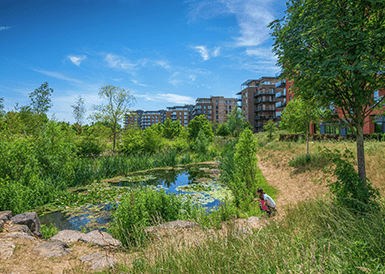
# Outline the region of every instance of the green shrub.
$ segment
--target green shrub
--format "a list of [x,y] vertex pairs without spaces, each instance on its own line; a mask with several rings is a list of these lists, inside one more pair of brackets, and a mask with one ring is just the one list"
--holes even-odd
[[337,149],[333,151],[326,148],[322,153],[324,157],[329,159],[333,164],[324,170],[326,174],[332,174],[338,179],[335,181],[330,181],[328,178],[329,183],[328,186],[336,198],[336,202],[345,206],[356,212],[368,212],[377,206],[376,200],[380,195],[378,190],[373,188],[371,183],[368,177],[366,184],[360,177],[357,171],[355,170],[353,165],[355,158],[350,150],[346,149],[342,153]]
[[42,238],[45,239],[49,239],[54,236],[59,232],[59,230],[55,225],[51,223],[49,227],[44,224],[41,225],[41,229],[40,231],[42,234]]
[[305,154],[301,154],[297,156],[290,159],[289,162],[289,166],[298,168],[301,167],[309,166],[310,165],[316,167],[324,167],[328,162],[328,160],[321,154],[318,153],[314,154],[308,154],[310,155]]
[[104,146],[100,143],[100,141],[95,138],[91,137],[84,137],[77,145],[77,155],[81,157],[96,157],[100,155],[104,150]]

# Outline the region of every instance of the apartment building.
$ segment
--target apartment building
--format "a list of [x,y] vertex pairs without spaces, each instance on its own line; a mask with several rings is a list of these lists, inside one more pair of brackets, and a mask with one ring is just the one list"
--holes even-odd
[[159,123],[159,122],[163,124],[166,118],[166,112],[165,110],[153,111],[149,111],[138,110],[131,112],[131,114],[126,114],[125,121],[125,128],[138,128],[145,129],[151,126],[152,125]]
[[178,120],[181,124],[182,126],[186,127],[191,119],[192,119],[193,109],[194,109],[194,105],[183,105],[185,106],[181,106],[167,107],[166,114],[166,119],[168,118],[173,121],[177,121]]
[[193,110],[193,117],[201,115],[206,115],[208,120],[213,121],[220,123],[225,123],[227,118],[226,118],[229,113],[237,106],[237,102],[236,98],[225,98],[222,96],[212,96],[209,98],[200,98],[196,99],[196,104]]
[[280,81],[275,77],[262,77],[258,79],[248,80],[242,84],[242,90],[237,93],[238,97],[238,106],[240,106],[244,112],[244,117],[249,121],[253,128],[255,132],[263,132],[263,125],[270,119],[276,119],[276,93],[275,89],[276,83]]
[[287,98],[286,80],[284,79],[282,79],[275,84],[275,101],[276,113],[275,111],[276,121],[278,123],[280,123],[282,113],[286,106]]

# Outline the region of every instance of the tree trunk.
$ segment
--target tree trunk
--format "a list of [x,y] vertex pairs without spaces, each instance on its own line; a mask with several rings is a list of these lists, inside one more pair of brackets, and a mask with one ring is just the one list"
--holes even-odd
[[360,177],[365,183],[365,187],[367,187],[366,174],[365,164],[364,147],[363,128],[363,126],[361,125],[357,125],[357,134],[356,138],[357,152],[357,158],[358,172]]
[[113,155],[115,153],[115,149],[116,135],[116,127],[114,124],[113,133]]
[[307,149],[307,156],[309,156],[309,132],[307,132],[306,135]]

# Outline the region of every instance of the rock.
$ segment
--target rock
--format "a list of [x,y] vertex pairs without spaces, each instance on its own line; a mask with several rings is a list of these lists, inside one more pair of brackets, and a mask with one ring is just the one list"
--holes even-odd
[[3,220],[4,222],[8,220],[12,217],[12,212],[10,211],[1,211],[0,214],[0,220]]
[[35,247],[33,250],[40,253],[38,255],[43,256],[48,258],[53,257],[57,257],[69,254],[71,252],[65,248],[69,248],[67,244],[63,242],[58,240],[53,240],[55,241],[48,242]]
[[82,237],[86,235],[85,233],[81,233],[77,231],[73,230],[62,230],[54,236],[52,238],[51,236],[51,241],[55,240],[59,240],[64,242],[67,243],[75,242],[79,240]]
[[23,232],[13,232],[9,233],[0,235],[4,238],[17,238],[29,240],[34,241],[36,241],[36,239],[28,234]]
[[93,270],[101,270],[107,267],[113,268],[115,265],[116,260],[105,254],[99,253],[95,253],[90,255],[80,257],[79,259],[83,262],[89,264]]
[[15,224],[17,225],[12,225],[8,227],[9,232],[18,232],[25,233],[30,235],[31,233],[30,228],[29,230],[28,226],[24,225],[19,225]]
[[167,222],[156,226],[152,226],[145,229],[146,233],[150,233],[155,231],[153,230],[162,229],[184,229],[191,228],[197,226],[198,226],[198,224],[194,222],[180,220],[176,220],[176,221]]
[[5,224],[3,220],[0,220],[0,231],[1,233],[4,227],[4,223]]
[[10,219],[13,223],[18,224],[23,224],[28,226],[33,232],[36,236],[41,237],[42,235],[40,231],[41,227],[40,221],[36,213],[34,212],[27,212],[15,216]]
[[7,259],[12,256],[15,248],[15,245],[11,243],[7,242],[0,242],[0,259]]
[[122,243],[118,240],[114,239],[110,234],[96,230],[95,230],[86,234],[79,239],[79,241],[82,241],[88,243],[96,244],[101,246],[105,248],[117,248],[122,247]]

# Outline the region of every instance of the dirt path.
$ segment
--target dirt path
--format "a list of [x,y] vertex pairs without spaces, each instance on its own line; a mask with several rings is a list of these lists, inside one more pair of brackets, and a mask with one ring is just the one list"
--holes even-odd
[[259,160],[258,166],[269,184],[279,191],[278,192],[276,202],[278,207],[285,207],[286,205],[316,197],[323,197],[328,191],[324,184],[320,186],[319,182],[315,182],[311,179],[317,179],[322,178],[323,175],[321,171],[311,173],[308,171],[298,171],[297,169],[285,166],[283,163],[275,164],[268,161],[263,161]]

